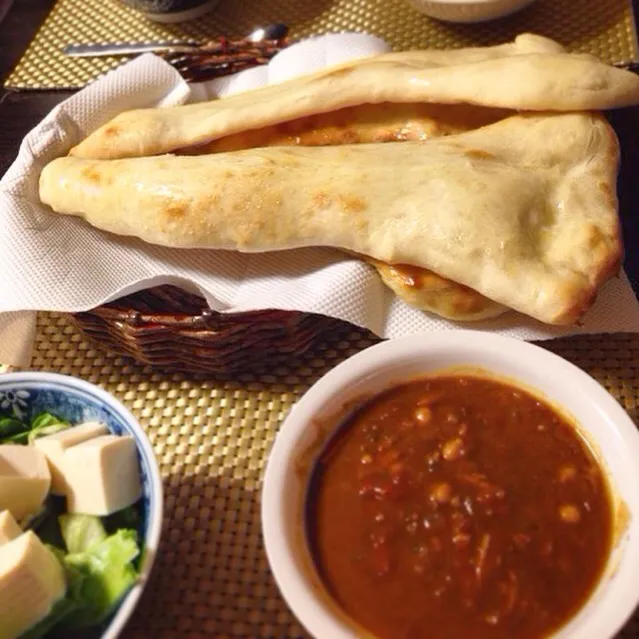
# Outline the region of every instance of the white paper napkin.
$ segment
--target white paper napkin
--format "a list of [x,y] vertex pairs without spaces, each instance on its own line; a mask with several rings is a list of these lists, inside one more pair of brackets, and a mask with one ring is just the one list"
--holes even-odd
[[[442,320],[403,304],[383,285],[373,268],[331,249],[314,248],[250,255],[227,251],[170,249],[100,232],[79,219],[54,214],[39,203],[37,185],[41,168],[119,112],[131,108],[172,105],[227,95],[285,79],[343,61],[389,50],[383,41],[365,34],[333,34],[298,43],[276,55],[269,65],[200,85],[187,85],[165,61],[147,54],[113,71],[55,108],[24,140],[16,160],[0,183],[0,312],[43,310],[75,312],[89,309],[133,291],[168,282],[200,290],[214,310],[228,312],[273,308],[325,314],[362,326],[383,337],[395,337],[427,330],[467,327],[492,331],[522,339],[544,339],[575,333],[635,331],[639,329],[639,305],[625,276],[607,283],[581,328],[550,327],[515,313],[491,321],[461,324]],[[15,319],[0,324],[0,363],[8,363],[10,346],[2,326],[15,325]]]

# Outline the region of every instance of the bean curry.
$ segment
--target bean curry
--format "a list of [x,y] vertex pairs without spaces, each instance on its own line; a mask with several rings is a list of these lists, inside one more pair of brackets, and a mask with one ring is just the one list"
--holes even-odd
[[348,616],[378,639],[545,638],[570,619],[586,601],[606,566],[612,540],[612,507],[608,484],[590,449],[572,425],[553,408],[523,390],[492,379],[463,375],[446,375],[418,380],[393,388],[376,397],[352,416],[325,450],[314,471],[308,501],[307,532],[317,568],[330,595]]

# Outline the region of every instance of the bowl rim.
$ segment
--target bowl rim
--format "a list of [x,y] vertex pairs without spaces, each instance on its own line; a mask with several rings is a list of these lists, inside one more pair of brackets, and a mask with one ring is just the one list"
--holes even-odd
[[60,388],[74,388],[94,397],[110,407],[123,422],[127,423],[135,434],[136,446],[148,461],[148,479],[150,486],[150,501],[153,505],[148,517],[144,548],[143,559],[138,579],[122,600],[99,639],[115,639],[120,635],[131,616],[150,577],[158,552],[162,529],[164,503],[163,486],[160,475],[159,464],[148,437],[138,420],[119,400],[102,388],[81,378],[59,373],[35,371],[14,371],[0,374],[0,390],[4,382],[18,383],[47,383]]
[[[263,481],[261,518],[263,539],[270,568],[282,595],[302,625],[315,637],[330,636],[334,639],[353,639],[359,635],[355,624],[346,622],[317,592],[318,577],[301,567],[310,554],[305,546],[302,560],[292,533],[290,495],[299,492],[306,496],[308,475],[291,487],[291,472],[308,424],[322,413],[322,406],[344,404],[337,399],[344,390],[356,388],[358,382],[369,380],[376,374],[392,378],[392,371],[380,372],[383,367],[447,351],[459,358],[475,355],[497,358],[492,363],[472,364],[546,395],[534,382],[524,378],[525,374],[541,376],[535,367],[546,365],[545,375],[561,385],[585,397],[596,410],[600,428],[612,427],[617,453],[622,460],[639,459],[639,430],[617,400],[597,381],[580,368],[558,355],[533,343],[475,330],[461,329],[457,331],[435,331],[388,340],[369,347],[342,362],[317,381],[292,408],[281,426],[269,455]],[[626,483],[626,493],[632,492],[634,506],[622,545],[625,562],[612,565],[615,547],[611,551],[606,570],[580,610],[551,636],[564,639],[575,631],[570,626],[587,610],[585,634],[583,622],[578,626],[580,638],[601,639],[614,636],[632,614],[639,601],[639,575],[624,567],[639,559],[639,540],[637,516],[639,512],[639,465],[635,465]],[[503,372],[496,361],[510,359],[522,372],[520,376]],[[597,447],[602,441],[583,427]],[[437,370],[425,364],[421,375]],[[609,467],[608,457],[599,452],[605,467]],[[608,477],[611,482],[619,473],[608,470]],[[573,407],[559,404],[570,415]],[[305,523],[297,521],[295,525],[303,530]],[[337,418],[335,428],[344,420]],[[344,399],[355,390],[347,390]],[[611,602],[611,591],[616,600]],[[386,387],[394,383],[389,379]],[[403,379],[396,374],[396,381]]]
[[525,5],[531,4],[537,0],[407,0],[414,6],[424,7],[430,5],[465,5],[478,7],[483,6],[488,7],[492,5],[498,5],[502,7],[506,10],[509,8],[520,7],[523,9]]

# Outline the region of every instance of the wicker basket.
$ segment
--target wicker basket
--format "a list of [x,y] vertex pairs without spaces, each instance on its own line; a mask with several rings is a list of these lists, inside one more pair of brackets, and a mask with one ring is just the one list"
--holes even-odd
[[277,310],[268,310],[228,314],[212,311],[202,297],[171,286],[161,286],[132,294],[86,312],[72,315],[74,322],[90,340],[100,347],[114,353],[132,357],[138,362],[156,367],[166,372],[217,373],[261,372],[290,362],[291,358],[301,354],[320,341],[341,334],[345,327],[352,328],[345,322],[319,315]]
[[[96,346],[120,355],[130,356],[140,363],[153,366],[166,372],[221,373],[262,372],[287,363],[319,342],[336,337],[353,327],[348,324],[329,317],[298,312],[271,310],[226,314],[213,312],[202,297],[171,286],[162,286],[135,293],[86,312],[71,315],[74,322]],[[223,38],[210,50],[215,43],[209,43],[200,51],[170,60],[187,80],[209,79],[262,64],[289,44],[284,31],[280,39],[256,44],[246,41],[229,41]]]

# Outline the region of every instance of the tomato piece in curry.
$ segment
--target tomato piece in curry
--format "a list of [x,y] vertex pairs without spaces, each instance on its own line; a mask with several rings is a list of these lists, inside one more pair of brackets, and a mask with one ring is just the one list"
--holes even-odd
[[318,462],[312,478],[308,501],[307,532],[316,567],[329,593],[348,616],[378,639],[545,638],[569,620],[587,600],[606,566],[612,540],[612,505],[608,484],[592,452],[573,425],[549,405],[519,388],[488,378],[449,375],[416,380],[384,392],[355,413],[333,439]]

